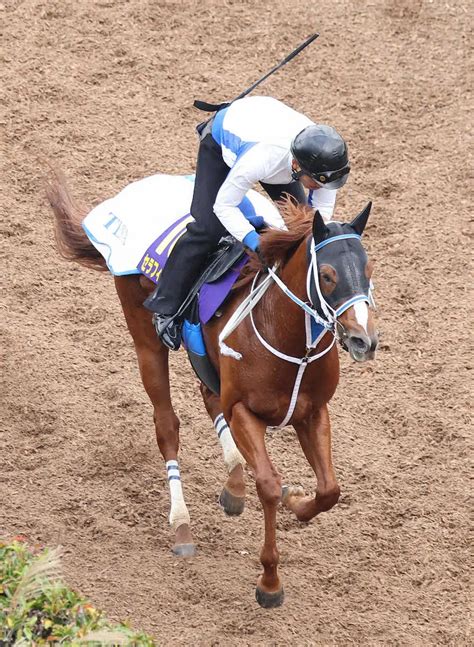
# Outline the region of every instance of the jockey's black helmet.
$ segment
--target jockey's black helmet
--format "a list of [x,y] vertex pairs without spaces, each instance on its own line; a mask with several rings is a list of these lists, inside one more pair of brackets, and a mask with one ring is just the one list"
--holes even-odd
[[350,169],[347,146],[344,140],[334,128],[321,124],[312,124],[303,129],[293,140],[291,146],[291,153],[302,170],[293,174],[293,179],[299,179],[303,174],[311,176],[317,183],[330,189],[336,189],[344,185],[347,180]]

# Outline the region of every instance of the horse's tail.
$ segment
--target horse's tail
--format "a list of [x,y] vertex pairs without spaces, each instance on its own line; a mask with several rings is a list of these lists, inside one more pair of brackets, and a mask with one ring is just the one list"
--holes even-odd
[[55,236],[56,244],[59,254],[67,260],[75,262],[92,269],[100,271],[108,270],[105,260],[91,243],[81,225],[82,221],[87,214],[86,210],[78,206],[70,195],[64,175],[56,169],[52,169],[46,183],[46,195],[54,214],[55,222]]

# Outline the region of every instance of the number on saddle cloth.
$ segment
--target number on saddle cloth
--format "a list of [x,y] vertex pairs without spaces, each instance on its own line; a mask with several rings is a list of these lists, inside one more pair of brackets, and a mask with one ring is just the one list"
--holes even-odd
[[137,266],[138,270],[148,278],[157,284],[162,271],[168,260],[176,244],[185,231],[187,224],[193,220],[192,216],[188,213],[174,222],[153,241],[146,250]]
[[[154,283],[158,283],[161,272],[172,252],[177,242],[185,230],[187,224],[192,220],[192,216],[188,213],[180,218],[169,226],[147,249],[143,255],[137,267],[146,277],[151,279]],[[265,224],[263,216],[257,214],[254,204],[246,195],[238,207],[246,218],[257,230],[262,228]],[[211,256],[210,261],[207,263],[202,275],[206,275],[208,269],[217,257],[222,257],[222,266],[226,265],[225,255],[218,251],[215,255]],[[207,279],[200,283],[216,281],[224,272],[220,264],[213,269],[213,274],[212,279]],[[232,237],[225,237],[220,241],[229,241]],[[229,248],[229,243],[225,242],[225,247]],[[233,241],[236,245],[240,245],[237,241]],[[199,282],[199,276],[195,278]],[[242,253],[236,255],[239,257]]]

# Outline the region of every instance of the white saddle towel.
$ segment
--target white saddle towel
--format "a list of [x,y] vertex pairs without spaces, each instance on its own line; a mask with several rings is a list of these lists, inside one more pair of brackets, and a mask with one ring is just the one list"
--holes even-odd
[[[150,246],[166,232],[160,243],[160,252],[165,250],[168,256],[179,237],[183,233],[188,222],[192,221],[190,210],[194,185],[194,176],[178,176],[162,174],[157,174],[132,183],[115,196],[106,200],[94,208],[83,221],[82,225],[90,241],[103,256],[111,273],[117,275],[147,273],[143,267],[138,267]],[[269,227],[285,228],[284,222],[278,211],[272,202],[252,189],[247,196],[256,215],[261,216]]]

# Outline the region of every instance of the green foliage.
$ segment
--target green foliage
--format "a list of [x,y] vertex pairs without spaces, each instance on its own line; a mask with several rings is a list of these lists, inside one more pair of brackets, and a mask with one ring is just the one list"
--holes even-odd
[[126,645],[130,647],[154,647],[154,642],[147,634],[134,632],[124,622],[114,626],[104,618],[103,614],[83,598],[63,584],[59,577],[60,573],[60,551],[47,549],[35,554],[20,537],[8,543],[0,541],[0,647],[19,647],[49,645],[66,645],[70,647],[92,647],[98,645]]

